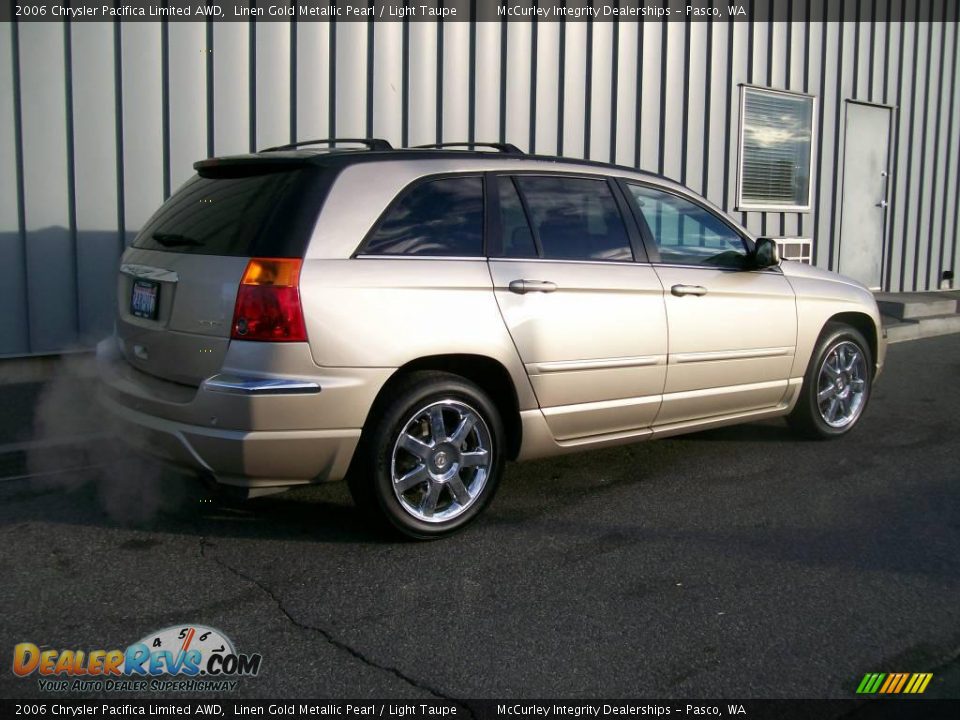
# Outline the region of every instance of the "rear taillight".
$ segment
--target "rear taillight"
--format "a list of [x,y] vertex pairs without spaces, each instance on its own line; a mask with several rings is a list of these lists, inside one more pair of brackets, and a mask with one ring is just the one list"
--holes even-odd
[[299,290],[301,259],[274,259],[254,258],[249,261],[240,284],[237,296],[231,334],[232,339],[243,340],[284,342],[307,341]]

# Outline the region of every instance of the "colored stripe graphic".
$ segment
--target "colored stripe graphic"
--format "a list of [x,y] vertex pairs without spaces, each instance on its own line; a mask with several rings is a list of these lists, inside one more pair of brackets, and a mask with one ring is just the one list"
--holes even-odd
[[866,673],[856,689],[856,694],[923,694],[933,677],[932,673]]

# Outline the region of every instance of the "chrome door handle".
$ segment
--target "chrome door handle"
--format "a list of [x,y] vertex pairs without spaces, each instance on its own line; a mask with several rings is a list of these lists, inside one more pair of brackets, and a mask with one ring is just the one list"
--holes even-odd
[[556,283],[549,281],[535,280],[517,279],[509,282],[508,289],[512,292],[519,294],[524,294],[530,292],[542,292],[547,293],[555,291],[557,287]]
[[877,203],[876,207],[882,208],[886,208],[888,206],[888,202],[886,200],[882,200],[878,203]]
[[703,296],[707,294],[707,290],[705,287],[697,285],[688,285],[679,284],[672,286],[671,293],[675,296],[684,296],[688,295],[699,296]]

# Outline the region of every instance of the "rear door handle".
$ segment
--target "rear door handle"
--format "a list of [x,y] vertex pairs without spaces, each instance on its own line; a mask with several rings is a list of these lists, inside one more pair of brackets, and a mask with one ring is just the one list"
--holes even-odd
[[508,289],[512,292],[519,294],[524,294],[530,292],[542,292],[546,293],[553,292],[557,289],[557,285],[550,281],[537,280],[517,279],[509,282]]
[[707,290],[705,287],[697,285],[688,285],[679,284],[672,286],[671,293],[675,296],[684,296],[688,295],[697,296],[703,296],[707,294]]

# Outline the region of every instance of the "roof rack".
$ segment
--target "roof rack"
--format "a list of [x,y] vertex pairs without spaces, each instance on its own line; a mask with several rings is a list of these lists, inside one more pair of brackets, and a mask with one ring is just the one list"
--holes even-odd
[[475,147],[488,147],[507,154],[525,154],[519,148],[511,143],[472,142],[447,142],[445,143],[436,143],[412,146],[417,149],[460,147],[474,148]]
[[327,138],[321,139],[307,140],[278,146],[270,147],[259,152],[271,152],[289,150],[304,146],[323,144],[332,145],[340,143],[351,143],[364,145],[370,150],[393,150],[391,144],[386,140],[379,138]]

